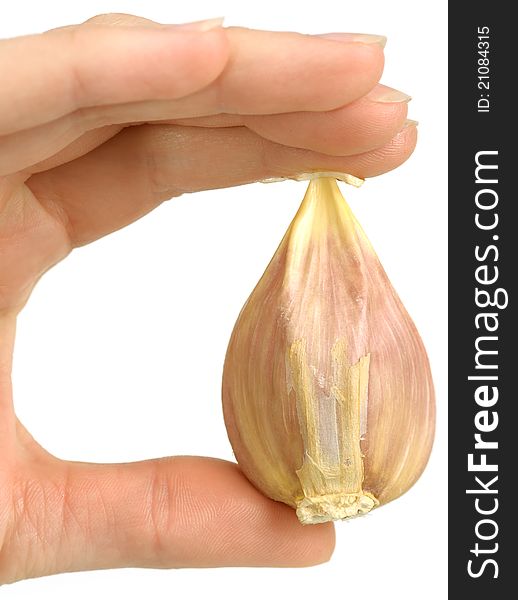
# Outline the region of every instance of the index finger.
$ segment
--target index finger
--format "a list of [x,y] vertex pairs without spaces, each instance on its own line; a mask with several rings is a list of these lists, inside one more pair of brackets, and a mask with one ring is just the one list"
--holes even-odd
[[[218,28],[205,32],[182,31],[161,26],[131,27],[89,25],[65,30],[55,30],[42,35],[0,42],[0,69],[7,73],[4,89],[8,91],[0,100],[0,134],[44,123],[86,107],[99,106],[113,108],[114,122],[120,122],[120,111],[128,121],[140,120],[152,100],[170,100],[169,119],[229,112],[236,114],[262,114],[329,110],[346,104],[362,96],[375,86],[383,69],[382,37],[340,33],[330,38],[282,32],[269,32],[235,28]],[[5,67],[17,63],[23,65],[16,70]]]

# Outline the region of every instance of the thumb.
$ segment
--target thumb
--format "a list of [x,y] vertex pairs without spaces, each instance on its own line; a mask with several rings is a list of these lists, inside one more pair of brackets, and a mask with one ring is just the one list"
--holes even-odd
[[334,527],[329,523],[304,527],[298,521],[293,510],[283,504],[267,499],[250,484],[235,464],[215,459],[192,457],[177,457],[129,464],[97,465],[50,460],[57,465],[46,479],[30,479],[17,484],[13,504],[17,509],[14,527],[7,539],[6,556],[17,557],[17,565],[6,566],[3,579],[8,581],[66,571],[127,567],[308,566],[329,560],[334,546]]

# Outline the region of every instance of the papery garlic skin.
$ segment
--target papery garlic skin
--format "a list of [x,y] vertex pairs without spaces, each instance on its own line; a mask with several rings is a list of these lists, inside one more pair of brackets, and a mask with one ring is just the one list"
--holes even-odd
[[237,459],[248,479],[266,495],[296,508],[301,523],[314,523],[357,516],[398,497],[414,484],[426,465],[433,442],[435,415],[433,385],[427,356],[417,330],[398,297],[364,233],[341,194],[334,179],[324,178],[311,181],[302,204],[271,262],[240,313],[227,350],[223,379],[223,404],[226,427]]

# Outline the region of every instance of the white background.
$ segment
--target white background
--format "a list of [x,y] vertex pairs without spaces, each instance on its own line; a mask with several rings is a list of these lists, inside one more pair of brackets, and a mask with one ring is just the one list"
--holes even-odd
[[[174,199],[130,227],[75,252],[43,278],[20,317],[15,354],[14,383],[16,409],[23,423],[48,450],[65,459],[112,462],[179,454],[200,454],[233,460],[220,408],[220,380],[226,344],[239,311],[277,246],[304,193],[305,183],[289,182],[269,185],[257,184]],[[367,182],[361,190],[344,190],[422,335],[432,363],[438,402],[438,427],[434,450],[427,470],[415,487],[399,500],[362,519],[337,524],[337,549],[330,563],[307,569],[120,570],[59,575],[2,587],[2,600],[107,598],[114,594],[126,598],[274,598],[369,598],[439,600],[446,597],[446,349],[446,210],[446,1],[418,3],[392,0],[290,2],[233,0],[174,2],[143,0],[79,0],[67,3],[18,0],[0,8],[0,37],[9,37],[81,21],[101,12],[129,12],[164,22],[182,22],[224,15],[228,25],[312,33],[343,31],[387,34],[385,83],[411,94],[410,117],[420,120],[418,149],[408,163],[396,171]]]

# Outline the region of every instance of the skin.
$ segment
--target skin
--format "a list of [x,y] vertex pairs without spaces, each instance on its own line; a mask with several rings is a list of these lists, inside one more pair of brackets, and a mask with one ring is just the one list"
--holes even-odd
[[121,567],[306,566],[328,561],[335,543],[332,524],[301,527],[292,509],[263,497],[247,480],[235,464],[209,458],[178,457],[118,465],[87,464],[61,460],[45,451],[16,418],[12,400],[11,369],[16,318],[41,275],[74,249],[131,223],[175,195],[316,170],[343,171],[362,177],[376,176],[402,164],[413,151],[417,137],[415,124],[406,124],[407,102],[380,102],[391,91],[378,83],[383,67],[383,49],[378,45],[305,35],[218,27],[203,32],[200,25],[166,26],[128,15],[101,15],[83,24],[0,42],[0,71],[3,75],[0,97],[0,583],[65,571]]

